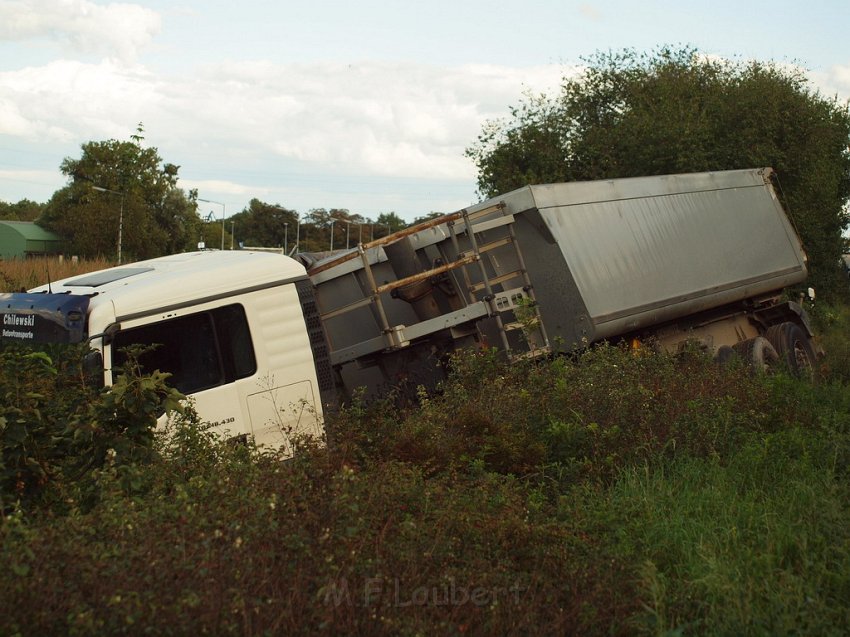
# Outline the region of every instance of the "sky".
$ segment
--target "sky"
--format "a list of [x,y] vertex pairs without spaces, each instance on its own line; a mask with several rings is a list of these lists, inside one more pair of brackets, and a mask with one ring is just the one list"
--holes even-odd
[[128,140],[142,122],[146,146],[156,147],[163,161],[179,165],[179,186],[198,189],[202,215],[229,216],[243,210],[253,198],[305,213],[314,208],[343,208],[373,219],[383,212],[394,212],[408,221],[434,211],[451,212],[478,201],[475,166],[464,154],[488,121],[506,118],[526,94],[555,94],[563,77],[579,73],[584,59],[598,51],[630,49],[651,52],[663,45],[691,45],[704,54],[728,59],[772,61],[800,66],[822,94],[850,100],[850,1],[693,1],[447,0],[343,0],[141,0],[0,0],[0,200],[13,203],[25,198],[43,203],[67,181],[58,168],[65,157],[78,158],[86,141]]

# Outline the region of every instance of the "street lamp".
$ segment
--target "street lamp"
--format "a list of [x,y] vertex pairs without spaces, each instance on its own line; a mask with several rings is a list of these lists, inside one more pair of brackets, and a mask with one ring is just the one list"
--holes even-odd
[[284,222],[285,230],[284,250],[284,254],[288,254],[288,222]]
[[332,253],[333,249],[333,241],[334,237],[333,234],[334,224],[336,220],[335,218],[331,218],[330,225],[330,250]]
[[224,249],[225,220],[225,204],[221,202],[206,199],[198,198],[197,197],[197,201],[214,204],[222,206],[222,215],[221,248],[222,252]]
[[348,220],[344,220],[346,224],[346,249],[350,249],[350,228],[351,222]]
[[[300,241],[300,219],[296,213],[294,213],[296,217],[296,240],[295,249],[297,252]],[[285,208],[275,205],[271,205],[272,208],[286,212],[292,212]],[[285,234],[286,232],[286,226],[288,225],[285,221]]]
[[390,230],[390,226],[391,225],[382,223],[376,222],[375,222],[371,224],[371,236],[370,241],[374,241],[374,225],[383,226],[387,228],[387,234],[389,234]]
[[122,262],[122,248],[123,226],[123,214],[125,193],[121,191],[117,191],[93,185],[92,188],[97,191],[119,195],[121,199],[119,218],[119,225],[117,249],[117,260],[119,266]]

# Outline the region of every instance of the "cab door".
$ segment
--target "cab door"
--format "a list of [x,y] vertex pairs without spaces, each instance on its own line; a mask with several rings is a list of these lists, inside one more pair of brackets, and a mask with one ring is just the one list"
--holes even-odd
[[256,359],[244,308],[238,302],[202,310],[190,308],[164,316],[145,317],[126,324],[114,336],[111,345],[112,374],[113,379],[127,361],[133,358],[137,360],[143,373],[150,373],[156,370],[169,373],[168,384],[184,394],[191,397],[202,420],[226,436],[233,437],[251,433],[246,416],[243,412],[236,381],[253,376],[257,370]]

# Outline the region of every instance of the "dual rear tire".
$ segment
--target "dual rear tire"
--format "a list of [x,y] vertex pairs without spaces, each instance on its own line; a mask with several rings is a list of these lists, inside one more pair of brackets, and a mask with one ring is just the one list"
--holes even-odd
[[739,343],[732,348],[734,352],[757,372],[767,372],[776,367],[779,362],[780,357],[776,349],[768,339],[762,336],[757,336]]
[[800,326],[791,321],[769,327],[763,336],[758,336],[739,343],[732,347],[723,346],[718,349],[717,359],[722,365],[736,357],[743,359],[757,372],[766,372],[782,365],[793,375],[802,378],[813,378],[816,358],[815,352],[810,339]]
[[811,378],[814,374],[816,359],[816,355],[810,338],[798,324],[790,322],[786,322],[772,326],[766,331],[765,336],[770,342],[778,353],[781,360],[792,374],[798,377]]

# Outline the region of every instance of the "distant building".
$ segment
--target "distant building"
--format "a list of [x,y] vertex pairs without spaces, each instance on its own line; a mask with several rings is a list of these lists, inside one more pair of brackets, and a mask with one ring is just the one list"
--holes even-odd
[[46,230],[32,222],[0,220],[0,259],[24,259],[29,257],[61,254],[64,242],[61,237],[52,232]]

